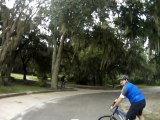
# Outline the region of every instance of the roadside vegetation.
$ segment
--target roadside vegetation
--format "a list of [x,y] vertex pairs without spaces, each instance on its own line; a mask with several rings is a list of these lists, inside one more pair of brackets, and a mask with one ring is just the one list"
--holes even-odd
[[26,76],[28,80],[24,82],[23,79],[23,74],[20,74],[12,73],[11,76],[12,77],[10,83],[9,81],[8,85],[4,86],[0,86],[0,94],[13,93],[20,93],[34,91],[42,91],[51,90],[50,87],[45,86],[44,88],[44,86],[40,86],[39,82],[37,81],[39,81],[37,77],[32,75],[28,75]]
[[[15,79],[23,80],[23,74],[11,73],[11,77]],[[32,75],[28,75],[25,77],[29,80],[35,81],[39,81],[38,80],[37,76]]]
[[43,91],[50,90],[50,88],[41,87],[37,85],[29,85],[17,83],[13,83],[8,86],[1,86],[0,89],[0,94],[13,93],[20,93],[32,91]]

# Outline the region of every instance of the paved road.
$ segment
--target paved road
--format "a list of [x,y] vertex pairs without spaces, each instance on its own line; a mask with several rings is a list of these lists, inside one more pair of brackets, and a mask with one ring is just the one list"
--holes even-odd
[[[66,99],[64,98],[69,97],[77,95],[87,94],[96,93],[111,92],[111,93],[116,91],[118,90],[113,91],[99,90],[94,90],[80,89],[76,90],[78,91],[74,91],[56,92],[45,93],[37,94],[31,94],[22,96],[18,96],[14,97],[4,98],[0,99],[0,116],[0,120],[14,120],[11,118],[13,118],[18,115],[23,115],[31,110],[33,109],[31,108],[35,108],[37,109],[42,107],[49,102],[55,103],[60,99]],[[20,120],[24,120],[22,119],[17,119]]]
[[[13,97],[0,99],[0,120],[42,120],[54,120],[58,120],[59,116],[63,118],[59,120],[72,120],[70,119],[77,120],[75,119],[84,120],[89,117],[91,118],[87,120],[96,120],[96,118],[104,114],[105,114],[106,106],[108,106],[114,98],[118,95],[120,91],[114,90],[116,91],[96,90],[79,89],[78,91],[57,92],[38,94],[34,94],[22,96]],[[143,90],[147,98],[147,102],[146,111],[147,115],[153,115],[153,112],[157,117],[159,114],[159,110],[157,106],[159,106],[160,105],[159,100],[160,94],[160,87],[151,87],[153,88],[149,88],[143,89]],[[41,116],[41,118],[36,118],[36,116]],[[156,104],[154,103],[159,104],[159,105],[154,105]],[[52,117],[49,119],[48,116]],[[155,111],[156,109],[157,113]],[[43,118],[46,117],[48,118]],[[150,120],[152,119],[147,119]],[[155,119],[158,120],[160,119]]]
[[32,108],[27,112],[11,120],[97,120],[98,118],[99,117],[106,114],[106,112],[111,113],[108,111],[109,106],[119,93],[120,92],[109,93],[105,92],[107,93],[98,93],[82,95],[78,95],[70,97],[67,97],[62,99],[52,100],[47,103],[44,103],[38,106]]

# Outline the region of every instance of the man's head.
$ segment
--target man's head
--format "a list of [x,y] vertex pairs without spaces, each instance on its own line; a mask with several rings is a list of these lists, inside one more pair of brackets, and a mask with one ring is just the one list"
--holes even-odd
[[127,83],[125,82],[128,82],[128,76],[126,75],[120,75],[119,79],[118,80],[120,81],[120,85],[123,86]]

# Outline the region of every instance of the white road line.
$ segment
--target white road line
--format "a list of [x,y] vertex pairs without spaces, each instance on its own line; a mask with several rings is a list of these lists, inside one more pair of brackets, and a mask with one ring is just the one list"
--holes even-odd
[[73,120],[80,120],[78,119],[70,119]]

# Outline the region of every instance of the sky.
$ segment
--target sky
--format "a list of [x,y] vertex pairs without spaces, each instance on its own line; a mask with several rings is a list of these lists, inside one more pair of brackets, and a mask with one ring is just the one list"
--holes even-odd
[[[15,1],[16,0],[5,0],[6,2],[7,7],[12,8]],[[124,0],[115,0],[118,1],[120,3]]]
[[6,0],[6,6],[10,8],[12,8],[15,1],[16,0]]

